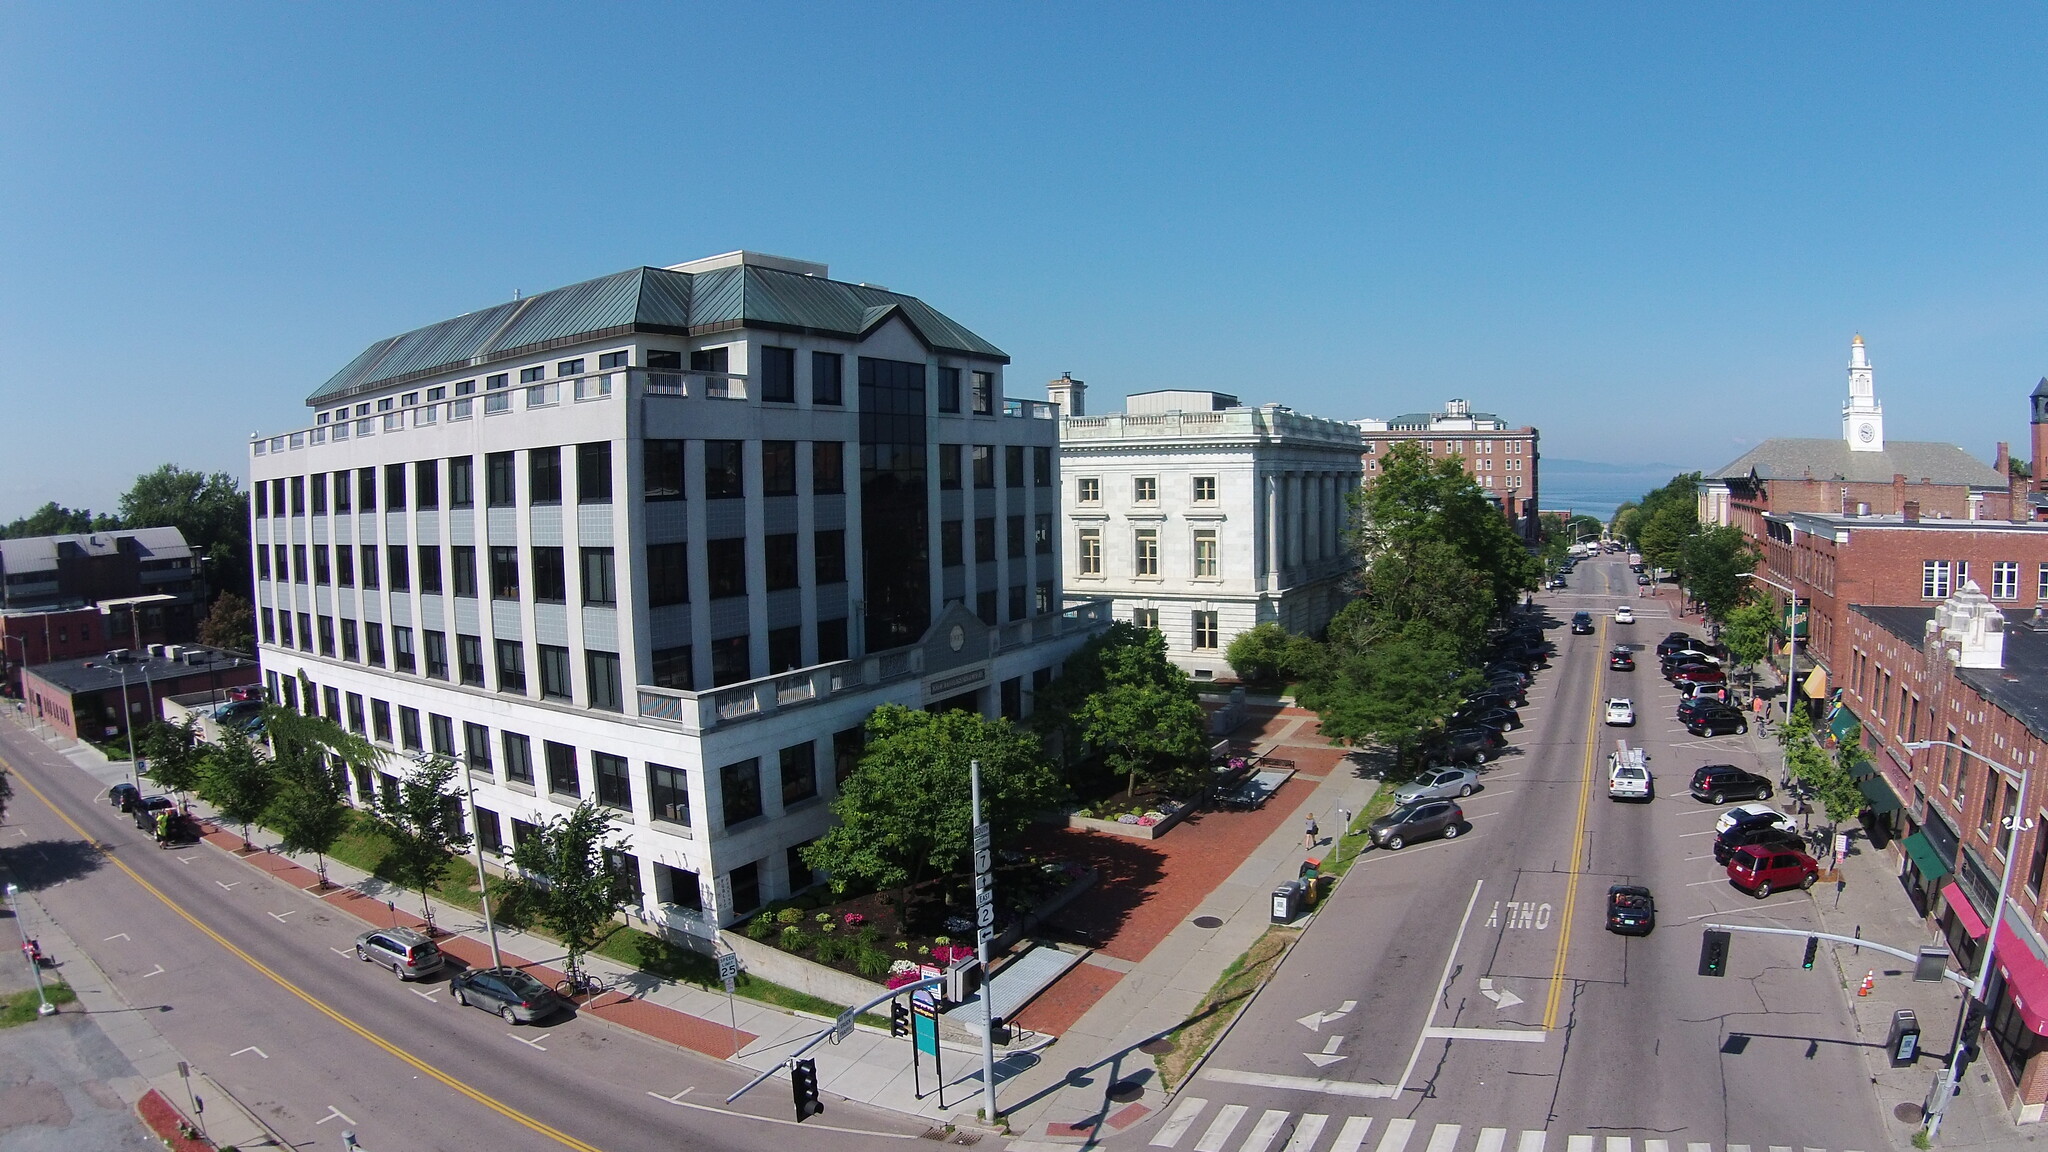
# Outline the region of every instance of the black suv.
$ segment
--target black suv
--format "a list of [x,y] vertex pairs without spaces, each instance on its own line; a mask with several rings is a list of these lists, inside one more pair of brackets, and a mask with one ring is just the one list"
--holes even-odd
[[1452,731],[1435,741],[1427,752],[1426,759],[1432,764],[1467,763],[1482,763],[1497,757],[1506,744],[1505,738],[1498,732],[1486,729],[1473,728]]
[[1570,630],[1573,635],[1591,634],[1595,631],[1593,621],[1589,612],[1580,611],[1574,614],[1571,621]]
[[1698,647],[1700,642],[1683,632],[1672,632],[1656,645],[1656,652],[1660,660],[1677,651]]
[[1786,830],[1768,819],[1738,823],[1718,835],[1713,848],[1715,863],[1725,866],[1738,850],[1745,846],[1754,845],[1767,852],[1806,852],[1807,844],[1801,835]]
[[1737,709],[1730,705],[1718,704],[1700,708],[1690,713],[1685,720],[1687,731],[1696,736],[1711,736],[1746,733],[1748,729],[1747,718]]
[[1732,765],[1707,765],[1696,770],[1689,787],[1690,793],[1697,799],[1720,805],[1732,799],[1767,800],[1773,795],[1773,786],[1766,777],[1742,770]]

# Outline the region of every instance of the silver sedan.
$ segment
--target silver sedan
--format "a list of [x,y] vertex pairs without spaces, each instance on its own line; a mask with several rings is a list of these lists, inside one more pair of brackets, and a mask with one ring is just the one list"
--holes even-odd
[[1401,785],[1394,790],[1393,799],[1397,805],[1405,805],[1421,800],[1445,798],[1462,798],[1470,795],[1480,787],[1479,773],[1473,769],[1455,766],[1427,770],[1410,782]]

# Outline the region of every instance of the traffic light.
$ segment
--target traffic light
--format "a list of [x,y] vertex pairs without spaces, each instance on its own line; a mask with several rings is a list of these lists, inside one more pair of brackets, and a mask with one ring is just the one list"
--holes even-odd
[[1724,977],[1730,948],[1730,933],[1720,929],[1708,929],[1703,932],[1698,970],[1700,976]]
[[1808,936],[1805,951],[1802,963],[1802,967],[1809,970],[1813,968],[1815,963],[1819,941],[1818,936]]
[[815,1062],[812,1058],[791,1060],[790,1071],[796,1116],[798,1123],[824,1110],[820,1101]]
[[891,1037],[900,1037],[908,1035],[911,1030],[911,1010],[899,999],[891,1002]]

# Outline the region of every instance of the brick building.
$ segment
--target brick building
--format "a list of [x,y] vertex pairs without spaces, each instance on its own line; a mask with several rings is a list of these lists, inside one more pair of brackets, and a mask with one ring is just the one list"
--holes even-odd
[[1539,431],[1532,426],[1512,427],[1496,414],[1472,411],[1464,399],[1451,399],[1442,412],[1405,414],[1390,420],[1366,419],[1351,421],[1361,431],[1364,480],[1368,485],[1377,477],[1379,460],[1396,442],[1418,441],[1429,454],[1459,458],[1465,470],[1530,542],[1536,540],[1539,485]]
[[259,683],[259,667],[252,658],[202,645],[152,645],[143,650],[118,649],[86,659],[68,659],[32,666],[22,672],[23,696],[31,716],[76,739],[117,740],[124,738],[130,727],[141,728],[160,716],[159,701],[167,696],[218,690],[224,699],[231,688]]
[[1861,786],[1873,804],[1866,816],[1875,845],[1894,851],[1902,886],[1946,937],[1962,971],[1977,972],[2008,858],[2014,860],[2007,912],[1998,930],[1981,1065],[1995,1078],[2015,1122],[2040,1122],[2048,1106],[2048,864],[2048,780],[2012,778],[1950,747],[1906,748],[1910,742],[1940,741],[1965,747],[2021,773],[2048,764],[2048,629],[2008,618],[1971,582],[1937,606],[1853,607],[1845,617],[1842,698],[1833,726],[1843,736],[1857,721],[1872,764]]
[[209,592],[200,576],[196,554],[177,529],[167,527],[0,540],[0,664],[5,664],[7,693],[21,693],[20,667],[99,654],[120,643],[135,647],[191,640]]

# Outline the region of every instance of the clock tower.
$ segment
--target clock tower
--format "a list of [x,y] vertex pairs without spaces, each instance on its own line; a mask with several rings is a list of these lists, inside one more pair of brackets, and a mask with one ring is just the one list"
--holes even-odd
[[1873,375],[1862,336],[1858,334],[1853,338],[1849,367],[1849,400],[1843,409],[1844,437],[1851,451],[1881,452],[1884,448],[1882,407],[1874,397]]
[[2044,468],[2048,468],[2048,377],[2043,377],[2031,395],[2031,441],[2032,453],[2030,462],[2033,476],[2032,486],[2035,491],[2048,490],[2048,485],[2044,485],[2044,480],[2048,480],[2048,474],[2044,474]]

